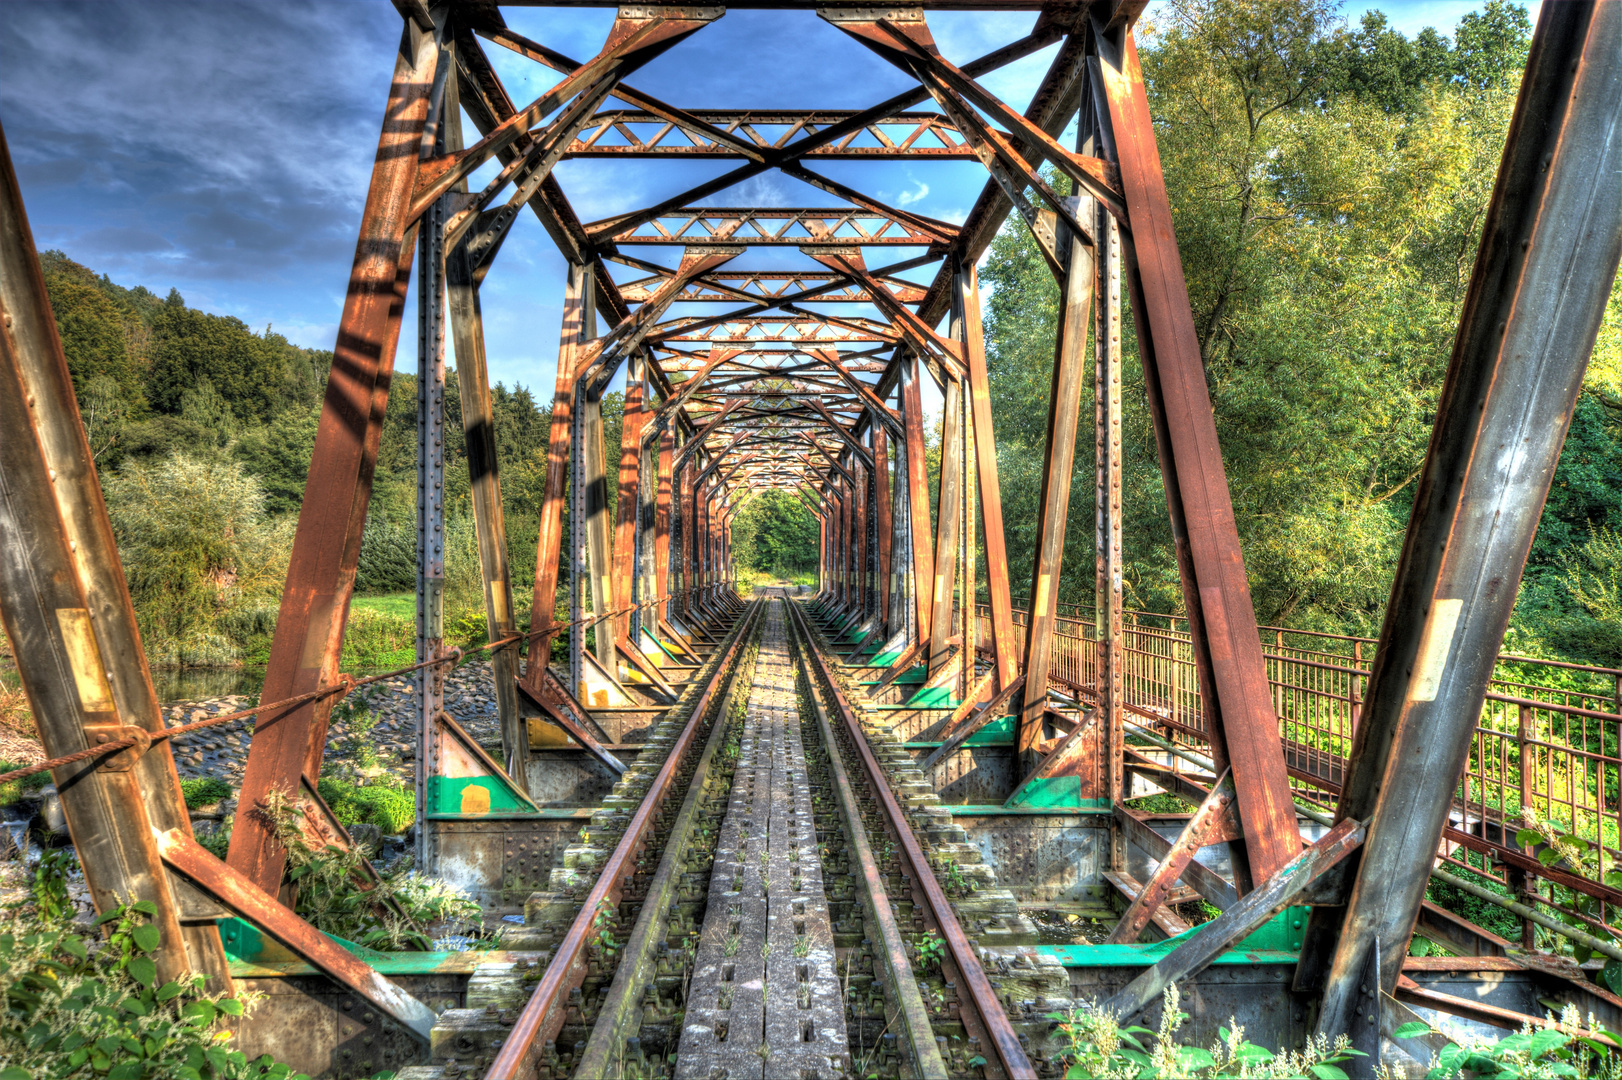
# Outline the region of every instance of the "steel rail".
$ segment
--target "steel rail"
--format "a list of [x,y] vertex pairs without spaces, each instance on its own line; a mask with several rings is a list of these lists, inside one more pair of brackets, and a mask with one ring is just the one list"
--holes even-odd
[[[671,895],[681,878],[715,759],[725,743],[739,690],[747,690],[734,677],[695,769],[656,870],[648,884],[644,900],[586,1044],[574,1067],[575,1076],[586,1077],[609,1076],[611,1063],[631,1022],[639,1017],[644,989],[653,982],[649,961],[656,944],[664,941],[670,925]],[[747,641],[750,632],[747,627],[741,640]]]
[[760,610],[761,601],[755,601],[735,623],[731,644],[723,654],[676,741],[609,859],[606,863],[511,1032],[502,1045],[486,1076],[486,1080],[521,1080],[535,1075],[532,1057],[535,1046],[555,1036],[564,1021],[563,1006],[568,992],[582,985],[585,974],[582,956],[592,934],[594,917],[604,901],[617,903],[625,875],[634,870],[636,857],[644,845],[662,805],[716,693],[725,680]]
[[[795,651],[805,675],[811,705],[828,754],[833,789],[847,828],[852,852],[860,868],[864,905],[877,928],[883,947],[882,958],[890,980],[907,1045],[911,1048],[915,1073],[922,1080],[936,1080],[950,1075],[934,1037],[928,1011],[914,976],[879,867],[868,842],[856,791],[846,770],[807,657],[815,648],[814,641],[797,626],[792,636],[800,645]],[[785,595],[783,602],[791,608],[795,605]]]
[[[1036,1072],[1027,1056],[995,990],[986,976],[974,947],[965,934],[875,756],[820,649],[813,647],[807,651],[844,723],[861,758],[878,805],[894,827],[900,847],[911,867],[913,878],[937,924],[966,989],[968,1002],[977,1012],[1009,1080],[1035,1080]],[[788,604],[806,640],[816,641],[797,603]]]

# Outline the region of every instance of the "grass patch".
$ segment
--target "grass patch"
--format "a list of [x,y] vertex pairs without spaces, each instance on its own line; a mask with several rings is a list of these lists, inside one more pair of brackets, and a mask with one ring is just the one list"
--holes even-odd
[[[399,615],[377,606],[364,606],[358,600],[352,606],[345,631],[341,664],[343,668],[370,668],[403,666],[414,662],[416,634],[414,614]],[[375,598],[392,601],[395,597]]]
[[216,803],[231,797],[234,793],[230,785],[218,777],[199,777],[181,780],[182,793],[187,808],[193,810]]
[[1152,813],[1178,814],[1191,813],[1197,809],[1194,805],[1175,795],[1165,792],[1161,792],[1129,800],[1125,803],[1126,807],[1141,813]]
[[[48,771],[41,771],[0,784],[0,806],[10,806],[15,804],[26,795],[39,790],[51,783],[52,777]],[[22,764],[8,761],[0,761],[0,773],[9,772],[22,767]]]
[[414,626],[416,614],[416,601],[415,594],[411,592],[396,593],[368,596],[354,596],[351,601],[351,611],[363,609],[374,611],[396,618],[412,621]]
[[346,826],[365,823],[376,825],[385,835],[397,835],[409,829],[415,822],[415,800],[411,794],[401,789],[383,786],[357,786],[329,776],[318,781],[318,792],[331,808],[340,823]]

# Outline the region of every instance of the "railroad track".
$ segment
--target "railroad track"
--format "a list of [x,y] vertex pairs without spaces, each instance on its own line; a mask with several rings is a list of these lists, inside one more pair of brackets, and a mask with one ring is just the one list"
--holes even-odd
[[934,870],[907,811],[918,795],[898,796],[888,754],[910,766],[903,751],[870,747],[805,605],[774,595],[737,609],[689,691],[654,736],[670,748],[656,768],[640,759],[582,839],[600,853],[614,841],[589,888],[577,887],[565,900],[578,906],[555,949],[532,969],[521,1010],[501,1015],[488,1060],[475,1053],[445,1074],[509,1080],[607,1077],[682,1080],[830,1080],[840,1077],[1018,1080],[1039,1075]]

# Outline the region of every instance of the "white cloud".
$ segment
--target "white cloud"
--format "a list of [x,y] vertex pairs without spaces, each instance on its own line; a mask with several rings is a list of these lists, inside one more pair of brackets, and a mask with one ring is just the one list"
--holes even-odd
[[929,185],[919,181],[915,190],[904,191],[896,199],[897,205],[904,207],[921,200],[927,197],[930,191]]

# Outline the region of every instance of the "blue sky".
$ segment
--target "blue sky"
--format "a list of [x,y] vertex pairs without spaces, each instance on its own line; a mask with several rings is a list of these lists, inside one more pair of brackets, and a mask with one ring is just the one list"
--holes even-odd
[[[193,307],[237,316],[258,331],[269,325],[298,344],[331,348],[401,21],[387,0],[147,2],[9,0],[0,7],[0,114],[39,247],[57,248],[125,286],[143,284],[161,294],[176,287]],[[630,84],[685,107],[863,108],[910,86],[901,74],[810,13],[734,11],[637,73]],[[504,247],[482,291],[492,378],[549,393],[554,375],[564,265],[536,220],[526,214]],[[825,163],[819,171],[910,210],[954,222],[962,220],[986,179],[978,164]],[[561,164],[556,175],[586,221],[649,203],[718,172],[718,165],[575,161]],[[596,52],[613,18],[612,10],[506,9],[512,28],[582,61]],[[929,20],[945,56],[959,64],[1024,34],[1035,16],[932,12]],[[1474,0],[1348,4],[1349,22],[1376,6],[1409,35],[1430,24],[1448,34]],[[835,206],[836,199],[769,173],[706,203]],[[514,100],[525,103],[556,80],[556,74],[485,42]],[[1048,49],[985,80],[1006,101],[1022,108],[1052,56]],[[407,326],[397,364],[403,372],[415,368],[415,330]],[[748,265],[759,269],[771,256],[751,254]]]

